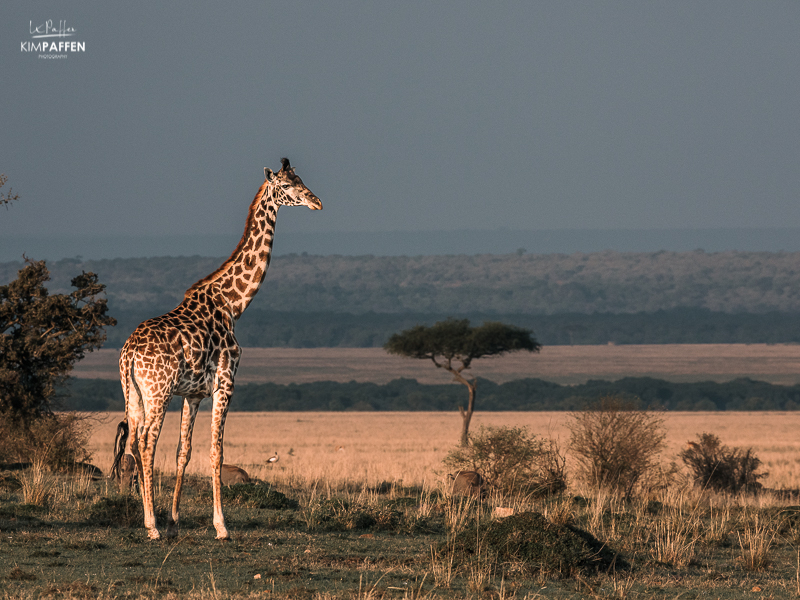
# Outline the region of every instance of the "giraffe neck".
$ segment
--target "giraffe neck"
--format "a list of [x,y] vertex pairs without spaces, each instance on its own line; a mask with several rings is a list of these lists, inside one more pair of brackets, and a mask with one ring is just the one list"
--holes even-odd
[[224,301],[230,308],[233,318],[237,321],[260,288],[270,263],[278,205],[275,198],[276,188],[265,181],[260,188],[250,206],[243,236],[229,258],[215,271],[189,288],[186,293],[185,298],[200,288],[216,288]]

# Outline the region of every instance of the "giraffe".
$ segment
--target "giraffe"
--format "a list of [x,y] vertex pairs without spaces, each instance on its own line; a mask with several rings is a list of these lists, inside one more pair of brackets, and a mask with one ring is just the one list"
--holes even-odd
[[138,469],[144,512],[144,524],[150,539],[160,539],[154,512],[153,481],[153,464],[156,447],[167,407],[174,394],[183,398],[175,490],[166,531],[167,538],[177,536],[181,492],[185,470],[191,456],[192,431],[200,402],[207,397],[212,397],[211,454],[213,505],[213,521],[218,539],[229,539],[221,504],[221,472],[223,461],[223,430],[241,352],[234,333],[235,324],[258,291],[270,262],[277,211],[280,206],[306,206],[313,210],[322,210],[322,204],[295,173],[288,159],[282,158],[279,172],[264,168],[265,179],[250,206],[243,236],[232,254],[217,270],[194,284],[186,291],[183,301],[172,311],[141,323],[127,340],[119,355],[120,376],[126,404],[126,419],[118,424],[113,472],[117,471],[130,433],[130,447]]

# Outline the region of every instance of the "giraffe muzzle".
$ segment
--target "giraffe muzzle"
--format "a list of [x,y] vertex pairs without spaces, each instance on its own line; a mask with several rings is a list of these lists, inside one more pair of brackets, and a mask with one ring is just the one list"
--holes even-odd
[[308,205],[311,210],[322,210],[323,207],[321,202],[319,198],[313,197],[315,198],[312,198]]

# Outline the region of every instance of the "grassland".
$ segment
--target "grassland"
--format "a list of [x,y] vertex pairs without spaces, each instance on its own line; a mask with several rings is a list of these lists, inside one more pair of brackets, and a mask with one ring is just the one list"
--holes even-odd
[[[233,542],[214,541],[208,481],[209,414],[200,412],[195,430],[193,458],[182,510],[182,533],[175,541],[146,542],[138,497],[121,494],[109,483],[46,473],[0,476],[0,598],[359,598],[520,598],[792,598],[800,596],[800,508],[795,500],[770,495],[730,497],[692,490],[680,475],[668,486],[628,501],[587,489],[572,479],[567,493],[553,498],[506,498],[495,494],[479,508],[449,501],[442,459],[458,440],[460,420],[456,413],[231,413],[226,423],[225,462],[240,465],[264,484],[248,489],[231,488],[224,504]],[[675,381],[727,380],[744,375],[777,383],[795,383],[800,345],[694,345],[690,346],[547,346],[541,354],[475,362],[474,373],[499,382],[533,376],[564,383],[643,374]],[[618,568],[561,575],[546,566],[496,558],[488,552],[464,557],[454,552],[456,535],[475,527],[477,535],[495,521],[491,513],[496,506],[543,513],[552,523],[580,527],[620,554]],[[728,446],[752,447],[769,474],[763,485],[777,489],[800,488],[799,413],[664,413],[667,438],[661,461],[667,468],[687,442],[703,432],[715,433]],[[397,377],[413,377],[432,384],[448,380],[430,364],[388,356],[380,349],[246,349],[238,382],[338,380],[386,382]],[[478,413],[472,426],[515,425],[568,446],[568,413]],[[163,527],[171,491],[180,415],[168,412],[156,457],[159,518]],[[94,463],[107,472],[119,413],[98,414],[91,445]],[[77,369],[79,376],[117,378],[115,351],[92,353]],[[269,491],[283,493],[291,504],[280,509],[252,495]],[[263,461],[277,450],[281,460],[271,467]],[[575,470],[567,455],[568,476]]]
[[[310,486],[318,482],[338,488],[356,485],[375,486],[385,481],[412,486],[438,486],[443,476],[441,460],[458,441],[461,421],[456,411],[445,413],[344,413],[340,412],[272,413],[230,413],[226,422],[225,439],[225,461],[243,467],[258,478],[280,484]],[[703,432],[715,433],[729,446],[752,447],[770,473],[764,484],[772,488],[800,488],[800,412],[692,412],[664,414],[667,437],[663,457],[666,462],[677,460],[677,453]],[[569,442],[568,414],[563,412],[485,413],[477,412],[473,419],[473,430],[483,426],[525,426],[534,434],[555,439],[564,447]],[[95,464],[105,471],[110,467],[115,429],[123,413],[101,414],[91,444]],[[193,456],[187,472],[207,476],[210,438],[210,412],[199,412],[195,426]],[[177,447],[180,414],[167,413],[158,448],[156,467],[167,473],[174,472],[175,451]],[[274,466],[265,465],[264,460],[277,450],[281,460]]]
[[[800,381],[800,344],[671,344],[659,345],[547,346],[538,354],[523,353],[474,361],[471,371],[475,375],[501,383],[522,378],[535,377],[561,384],[579,384],[591,379],[615,380],[624,377],[652,377],[676,382],[713,381],[728,381],[742,376],[777,384],[791,385]],[[237,383],[301,383],[313,381],[364,382],[385,383],[400,377],[413,378],[424,384],[447,383],[451,378],[427,362],[389,355],[380,348],[245,348],[237,378]],[[75,367],[76,377],[118,379],[117,351],[109,349],[91,353]]]
[[[279,491],[296,504],[282,508],[265,504],[246,489],[230,488],[225,509],[234,540],[225,544],[214,540],[208,482],[208,414],[199,414],[190,479],[184,498],[181,535],[174,541],[146,542],[137,496],[120,495],[109,482],[44,474],[17,476],[27,486],[16,490],[8,476],[0,490],[0,596],[7,598],[463,598],[794,598],[799,594],[800,508],[773,496],[727,497],[686,488],[678,477],[672,485],[629,502],[570,483],[568,493],[551,499],[492,497],[481,508],[449,502],[441,460],[458,438],[459,420],[457,413],[285,413],[231,414],[226,425],[226,462],[242,465],[266,484],[253,489]],[[621,555],[616,569],[559,575],[550,567],[494,558],[488,552],[463,557],[455,552],[456,533],[490,527],[494,506],[541,512],[552,522],[580,527]],[[800,416],[794,413],[666,413],[667,447],[661,459],[668,464],[688,440],[705,431],[716,433],[728,445],[752,446],[770,472],[766,486],[800,488],[797,433]],[[567,445],[567,416],[563,413],[478,413],[473,425],[522,425]],[[169,413],[160,442],[156,488],[162,526],[170,496],[178,415]],[[97,424],[92,442],[96,465],[108,469],[118,413]],[[277,449],[281,460],[271,468],[262,462]]]

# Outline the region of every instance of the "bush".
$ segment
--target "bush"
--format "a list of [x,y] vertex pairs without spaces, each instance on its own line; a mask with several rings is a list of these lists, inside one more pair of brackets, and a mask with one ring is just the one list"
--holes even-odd
[[576,457],[579,467],[579,476],[592,487],[612,490],[630,497],[637,485],[643,483],[654,469],[658,453],[662,450],[665,433],[662,418],[654,413],[640,410],[630,401],[614,396],[606,396],[584,410],[571,416],[572,422],[568,425],[571,435],[569,448]]
[[59,413],[55,414],[45,414],[27,424],[10,418],[6,415],[0,415],[0,463],[30,463],[37,462],[54,470],[66,468],[77,463],[88,461],[91,456],[87,449],[90,436],[89,418],[75,413]]
[[719,438],[712,434],[704,433],[698,436],[698,442],[688,442],[688,447],[679,453],[679,457],[690,470],[693,481],[696,486],[720,492],[735,494],[742,491],[752,493],[763,487],[758,480],[766,477],[768,473],[756,473],[762,463],[753,453],[751,448],[744,450],[737,448],[730,449],[722,444]]
[[99,283],[96,274],[85,272],[71,280],[74,291],[68,294],[50,294],[44,284],[51,278],[45,262],[26,260],[28,264],[18,272],[18,278],[7,285],[0,286],[0,411],[5,417],[26,423],[53,412],[57,399],[55,389],[66,381],[75,363],[83,358],[86,352],[101,347],[106,338],[104,327],[116,325],[116,321],[107,315],[107,300],[101,297],[106,287]]
[[469,436],[470,444],[453,449],[443,461],[446,466],[455,471],[468,470],[480,472],[486,482],[487,486],[507,494],[518,493],[531,493],[537,495],[555,494],[566,489],[565,461],[554,441],[538,439],[524,428],[512,427],[481,427],[477,433]]

